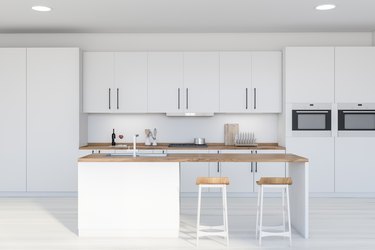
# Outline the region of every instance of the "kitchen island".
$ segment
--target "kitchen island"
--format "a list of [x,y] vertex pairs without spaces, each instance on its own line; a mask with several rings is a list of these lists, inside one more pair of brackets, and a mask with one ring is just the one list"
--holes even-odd
[[162,157],[158,156],[137,157],[125,156],[113,156],[105,154],[92,154],[79,159],[78,166],[79,170],[78,185],[78,228],[80,236],[113,237],[178,237],[179,233],[180,214],[179,175],[181,162],[288,162],[288,176],[292,177],[293,183],[290,189],[291,217],[292,226],[304,237],[308,239],[309,232],[308,203],[308,160],[303,157],[291,154],[175,154]]

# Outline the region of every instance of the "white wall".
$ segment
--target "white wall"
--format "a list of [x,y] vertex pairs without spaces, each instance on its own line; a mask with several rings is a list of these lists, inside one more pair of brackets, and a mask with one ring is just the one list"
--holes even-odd
[[133,115],[113,114],[97,114],[89,116],[88,126],[89,142],[110,142],[112,130],[114,127],[117,135],[124,134],[126,142],[132,141],[132,136],[137,133],[140,134],[139,142],[144,142],[144,129],[149,128],[149,129],[158,128],[157,138],[159,142],[192,142],[193,138],[198,137],[202,137],[206,138],[206,142],[224,142],[224,123],[239,123],[240,127],[240,131],[247,132],[254,132],[259,141],[264,142],[277,142],[277,115],[273,114],[256,114],[252,115],[240,114],[217,114],[212,117],[167,117],[162,114]]
[[[227,33],[202,33],[188,34],[184,33],[160,34],[111,34],[17,34],[0,34],[0,47],[79,47],[86,51],[138,51],[211,50],[281,50],[287,46],[372,46],[375,35],[373,32],[354,32],[352,33]],[[260,115],[216,115],[212,117],[197,117],[193,118],[173,117],[167,117],[161,114],[141,115],[98,114],[94,115],[89,114],[88,119],[88,142],[110,142],[112,127],[125,135],[126,141],[130,141],[132,133],[141,133],[140,141],[144,140],[143,132],[145,128],[158,128],[159,132],[158,137],[159,141],[189,142],[195,137],[205,137],[208,142],[223,142],[223,124],[228,123],[239,123],[241,131],[254,131],[259,141],[266,142],[274,142],[278,140],[278,115],[274,114]]]

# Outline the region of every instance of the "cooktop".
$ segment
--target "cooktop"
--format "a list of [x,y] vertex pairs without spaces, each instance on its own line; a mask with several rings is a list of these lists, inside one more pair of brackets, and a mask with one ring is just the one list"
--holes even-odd
[[169,147],[189,147],[193,148],[202,147],[207,147],[207,144],[202,144],[186,143],[172,143],[167,146]]

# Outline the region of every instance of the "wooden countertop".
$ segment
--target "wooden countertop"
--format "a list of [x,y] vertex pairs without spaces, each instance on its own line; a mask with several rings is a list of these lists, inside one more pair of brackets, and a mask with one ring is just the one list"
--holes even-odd
[[[137,149],[156,150],[285,150],[285,147],[279,146],[278,143],[258,143],[258,146],[254,147],[255,146],[249,147],[251,146],[244,147],[240,146],[227,146],[222,143],[207,143],[208,147],[168,147],[168,143],[160,143],[156,146],[145,146],[144,143],[137,143]],[[132,147],[132,143],[120,144],[113,146],[109,143],[89,143],[88,145],[78,148],[81,150],[118,150],[131,149]]]
[[308,159],[297,155],[291,154],[170,154],[164,157],[142,157],[122,156],[110,156],[107,154],[93,154],[86,156],[79,159],[79,162],[308,162]]

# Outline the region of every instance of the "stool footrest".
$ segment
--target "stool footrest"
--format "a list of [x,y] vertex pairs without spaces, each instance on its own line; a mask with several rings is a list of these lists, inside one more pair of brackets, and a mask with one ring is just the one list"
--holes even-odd
[[275,236],[288,237],[290,236],[290,232],[289,231],[285,232],[275,232],[261,231],[260,233],[261,237]]
[[227,232],[223,231],[224,232],[211,232],[199,231],[199,237],[208,236],[218,236],[227,237]]
[[224,225],[214,226],[208,226],[200,225],[199,228],[199,230],[225,230],[225,226]]
[[276,230],[284,232],[285,230],[285,226],[281,225],[277,226],[262,226],[262,230]]

